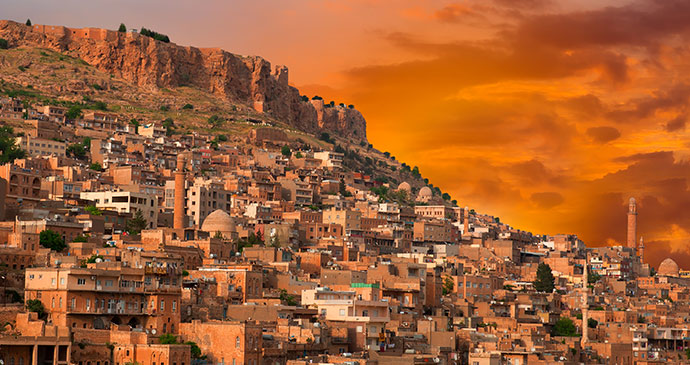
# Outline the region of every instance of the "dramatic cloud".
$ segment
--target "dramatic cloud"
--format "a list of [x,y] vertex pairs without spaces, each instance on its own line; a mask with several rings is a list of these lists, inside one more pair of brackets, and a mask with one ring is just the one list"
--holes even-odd
[[587,129],[586,134],[594,141],[598,143],[606,143],[614,140],[620,138],[621,134],[619,130],[613,127],[601,126],[603,127],[592,127]]

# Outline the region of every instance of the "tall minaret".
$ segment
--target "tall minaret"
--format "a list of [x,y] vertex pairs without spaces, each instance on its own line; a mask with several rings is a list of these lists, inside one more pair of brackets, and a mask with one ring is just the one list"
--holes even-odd
[[184,169],[185,159],[182,155],[177,155],[177,163],[176,170],[174,174],[174,185],[175,189],[173,219],[173,225],[174,229],[184,229],[185,207],[185,167]]
[[463,213],[464,213],[463,234],[465,235],[469,234],[469,208],[466,206]]
[[640,239],[638,249],[638,253],[639,259],[641,263],[644,263],[644,244],[643,237],[640,237]]
[[636,202],[635,198],[631,197],[629,201],[629,209],[627,215],[627,246],[631,248],[636,249],[636,240],[637,242],[636,233],[636,225],[637,211]]
[[588,336],[588,274],[587,259],[587,255],[585,255],[585,260],[583,273],[582,294],[582,301],[581,305],[582,317],[582,330],[581,347],[584,348],[586,343],[589,341]]

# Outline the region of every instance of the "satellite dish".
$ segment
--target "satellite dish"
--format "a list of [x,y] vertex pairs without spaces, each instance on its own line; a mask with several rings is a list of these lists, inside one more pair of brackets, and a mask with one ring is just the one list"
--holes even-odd
[[152,329],[151,332],[154,336],[155,335],[157,331],[156,329]]

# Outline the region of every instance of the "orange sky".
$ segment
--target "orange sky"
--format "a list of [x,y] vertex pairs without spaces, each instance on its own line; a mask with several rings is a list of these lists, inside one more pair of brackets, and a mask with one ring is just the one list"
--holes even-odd
[[647,260],[655,265],[669,255],[682,265],[690,260],[690,161],[690,138],[686,124],[690,93],[689,2],[672,0],[611,1],[501,0],[452,1],[410,0],[367,0],[181,1],[93,1],[69,0],[54,2],[9,0],[5,2],[6,18],[22,21],[29,17],[36,23],[116,28],[121,21],[134,28],[145,26],[167,34],[178,44],[221,47],[236,53],[261,55],[269,60],[289,66],[291,82],[307,94],[356,105],[368,120],[368,135],[374,146],[421,170],[422,174],[462,204],[495,215],[514,226],[538,233],[576,233],[590,246],[624,241],[626,202],[631,195],[639,200],[638,232],[645,237]]

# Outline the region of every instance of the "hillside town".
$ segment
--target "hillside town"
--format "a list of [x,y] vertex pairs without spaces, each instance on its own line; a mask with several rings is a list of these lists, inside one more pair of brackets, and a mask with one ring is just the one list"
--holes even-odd
[[311,363],[374,364],[633,364],[684,363],[690,353],[690,275],[669,258],[656,271],[644,263],[644,241],[636,232],[637,202],[629,199],[627,242],[619,247],[587,247],[575,235],[540,236],[516,229],[493,217],[453,203],[409,173],[410,182],[392,183],[347,167],[347,155],[333,150],[297,145],[281,129],[259,125],[237,140],[224,140],[213,133],[169,134],[163,121],[127,122],[116,113],[84,110],[75,117],[68,108],[52,105],[26,106],[19,97],[1,99],[0,119],[23,128],[3,127],[5,165],[0,166],[0,279],[2,283],[0,358],[4,364],[153,365],[221,364],[302,364]]

